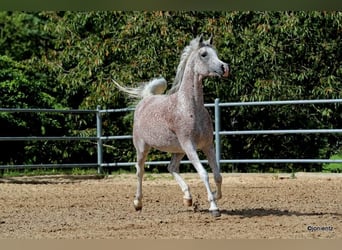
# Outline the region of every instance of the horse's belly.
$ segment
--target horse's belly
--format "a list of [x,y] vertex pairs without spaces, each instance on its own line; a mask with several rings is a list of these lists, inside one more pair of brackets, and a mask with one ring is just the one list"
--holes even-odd
[[177,137],[163,122],[157,121],[154,119],[145,119],[144,123],[140,121],[135,123],[133,129],[133,137],[137,139],[142,141],[149,146],[162,151],[169,152],[181,152],[181,147]]
[[154,148],[162,151],[175,153],[182,152],[183,152],[177,137],[174,133],[167,128],[162,126],[157,129],[155,128],[145,129],[144,134],[139,136],[142,140],[143,139],[146,144]]

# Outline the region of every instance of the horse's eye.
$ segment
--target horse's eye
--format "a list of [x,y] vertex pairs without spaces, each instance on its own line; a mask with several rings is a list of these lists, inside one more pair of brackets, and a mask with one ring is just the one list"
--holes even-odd
[[202,54],[201,52],[201,57],[203,57],[203,58],[207,56],[208,53],[207,52],[203,52]]

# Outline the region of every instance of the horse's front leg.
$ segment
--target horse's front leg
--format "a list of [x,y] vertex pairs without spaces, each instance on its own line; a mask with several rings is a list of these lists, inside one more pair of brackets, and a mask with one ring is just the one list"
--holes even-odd
[[179,185],[181,189],[184,194],[183,199],[183,203],[187,206],[192,206],[192,198],[190,192],[189,186],[185,183],[184,179],[180,176],[179,171],[179,165],[181,160],[184,156],[186,154],[182,153],[176,153],[174,154],[173,154],[169,165],[168,166],[168,170],[173,176]]
[[221,189],[222,181],[222,177],[220,173],[220,170],[218,166],[216,157],[215,150],[213,145],[210,145],[208,148],[203,150],[203,151],[206,156],[208,160],[209,166],[211,167],[214,177],[214,179],[217,189],[215,193],[215,199],[217,199],[217,200],[222,198],[222,193]]
[[216,217],[220,216],[221,215],[216,203],[216,199],[215,196],[211,190],[209,182],[209,177],[207,172],[203,166],[200,162],[196,149],[194,145],[190,140],[182,144],[183,149],[186,153],[189,159],[190,160],[200,176],[204,184],[207,191],[208,196],[208,200],[210,204],[209,210],[212,215]]

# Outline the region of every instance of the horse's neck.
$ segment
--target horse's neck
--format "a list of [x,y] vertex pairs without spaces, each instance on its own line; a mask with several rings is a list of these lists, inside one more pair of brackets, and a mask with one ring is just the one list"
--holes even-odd
[[197,75],[191,72],[192,73],[186,74],[183,76],[182,83],[178,91],[178,100],[179,104],[183,106],[183,108],[185,108],[193,110],[194,112],[199,109],[203,108],[204,104],[203,93],[202,79]]

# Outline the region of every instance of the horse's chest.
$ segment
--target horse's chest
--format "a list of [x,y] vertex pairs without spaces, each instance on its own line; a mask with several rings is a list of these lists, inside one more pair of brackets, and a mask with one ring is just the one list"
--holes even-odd
[[211,135],[212,131],[211,123],[210,118],[206,113],[198,114],[193,113],[183,117],[181,118],[175,119],[177,128],[179,133],[177,134],[182,134],[182,135],[194,138],[199,141],[204,140],[209,136]]
[[198,139],[198,141],[204,141],[208,140],[208,137],[212,137],[212,130],[208,121],[203,121],[196,123],[196,124],[193,131],[194,137]]

